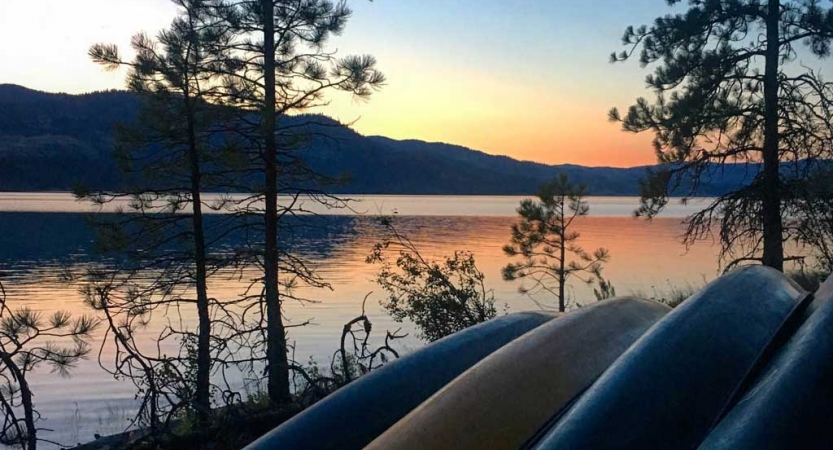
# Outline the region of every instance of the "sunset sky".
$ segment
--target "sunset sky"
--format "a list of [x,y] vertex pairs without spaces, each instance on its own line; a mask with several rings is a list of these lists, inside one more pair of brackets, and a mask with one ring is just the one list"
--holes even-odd
[[[491,153],[554,164],[567,163],[600,166],[633,166],[655,162],[649,135],[633,135],[622,132],[606,119],[610,106],[628,107],[638,96],[651,95],[645,88],[644,77],[648,72],[635,62],[613,65],[608,62],[609,52],[620,49],[620,37],[626,25],[647,23],[668,11],[664,0],[377,0],[373,2],[351,0],[354,13],[345,33],[331,43],[341,54],[368,53],[376,56],[389,82],[368,102],[356,102],[345,96],[335,96],[331,105],[320,111],[346,121],[358,120],[355,127],[362,134],[454,143]],[[131,36],[140,30],[153,34],[169,24],[177,9],[170,0],[0,0],[0,58],[0,83],[13,83],[44,91],[77,93],[124,87],[124,73],[106,73],[86,58],[87,47],[96,42],[115,43],[126,50]]]

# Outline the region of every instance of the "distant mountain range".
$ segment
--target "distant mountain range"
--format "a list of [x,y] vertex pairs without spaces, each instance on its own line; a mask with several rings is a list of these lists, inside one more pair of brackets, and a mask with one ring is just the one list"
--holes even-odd
[[[347,127],[327,127],[328,139],[316,139],[307,153],[308,163],[319,172],[330,174],[349,173],[351,181],[335,190],[339,193],[366,194],[404,194],[517,195],[534,193],[539,185],[564,171],[575,181],[585,183],[590,195],[638,195],[638,181],[644,174],[647,167],[622,168],[549,165],[493,155],[455,145],[360,135]],[[111,189],[118,186],[121,178],[112,156],[112,128],[115,123],[135,120],[139,104],[136,97],[127,92],[111,91],[79,95],[45,93],[14,85],[0,85],[0,191],[46,191],[69,190],[78,182],[96,189]],[[730,165],[700,187],[703,195],[720,194],[755,174],[748,166]]]

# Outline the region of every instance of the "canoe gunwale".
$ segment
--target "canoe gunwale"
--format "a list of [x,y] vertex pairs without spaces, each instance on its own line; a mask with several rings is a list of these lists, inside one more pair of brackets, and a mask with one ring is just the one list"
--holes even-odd
[[790,339],[807,318],[804,313],[815,298],[815,293],[808,292],[803,295],[773,334],[769,341],[761,350],[744,376],[729,396],[723,408],[715,418],[706,435],[706,437],[743,397],[747,390],[753,386],[756,379],[766,368],[768,364],[779,351]]
[[573,406],[584,394],[601,375],[601,374],[595,378],[591,384],[586,387],[560,409],[553,414],[551,418],[522,445],[517,450],[533,450],[537,444],[545,438],[549,432],[558,422]]
[[750,387],[735,406],[699,445],[697,449],[750,448],[790,449],[794,448],[825,449],[830,448],[829,427],[833,420],[833,409],[828,400],[833,394],[833,365],[829,358],[833,344],[833,277],[831,277],[815,292],[813,301],[805,312],[805,320],[762,371],[757,374]]

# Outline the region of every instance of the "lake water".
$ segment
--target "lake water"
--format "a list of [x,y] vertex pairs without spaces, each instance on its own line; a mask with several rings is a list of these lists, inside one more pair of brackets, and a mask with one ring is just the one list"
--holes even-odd
[[[309,207],[326,216],[317,218],[318,231],[299,238],[297,249],[309,259],[333,289],[309,289],[303,293],[317,303],[286,304],[286,315],[292,323],[312,322],[309,326],[291,329],[290,339],[295,345],[295,359],[304,363],[311,357],[326,364],[337,347],[342,325],[360,313],[362,300],[369,291],[368,314],[380,334],[401,327],[412,336],[399,344],[405,352],[420,345],[409,326],[393,323],[380,309],[381,289],[371,281],[378,268],[364,262],[379,237],[374,215],[396,213],[397,228],[412,239],[427,257],[439,257],[460,250],[472,251],[498,304],[512,312],[539,308],[535,301],[518,293],[518,284],[501,281],[500,268],[508,262],[500,248],[508,242],[510,225],[516,220],[514,210],[522,197],[438,196],[357,196],[352,210],[327,211]],[[94,235],[85,223],[85,215],[99,209],[75,201],[69,193],[0,193],[0,272],[11,308],[27,306],[39,311],[67,310],[79,314],[89,312],[76,285],[62,281],[59,275],[64,268],[83,269],[91,264],[104,264],[90,251]],[[590,217],[582,218],[575,227],[582,235],[579,242],[585,249],[608,248],[612,257],[603,272],[620,294],[640,293],[649,297],[668,290],[673,286],[698,286],[718,275],[717,248],[710,243],[702,243],[687,250],[680,242],[682,218],[697,209],[697,203],[684,206],[673,201],[664,215],[650,222],[630,217],[639,199],[624,197],[590,197]],[[91,359],[79,363],[69,379],[42,372],[34,374],[31,381],[36,403],[44,419],[39,426],[55,430],[41,436],[67,444],[91,440],[94,433],[109,434],[123,430],[135,406],[133,384],[115,380],[100,368],[94,351]],[[231,279],[218,279],[210,285],[211,296],[237,295],[242,285]],[[593,300],[592,291],[580,283],[567,289],[572,297],[580,301]],[[538,303],[553,304],[553,299],[539,297]],[[105,347],[102,364],[109,364]]]

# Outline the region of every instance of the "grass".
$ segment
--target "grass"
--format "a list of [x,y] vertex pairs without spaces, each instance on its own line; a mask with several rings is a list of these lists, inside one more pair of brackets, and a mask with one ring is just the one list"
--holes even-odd
[[673,308],[677,307],[699,290],[706,284],[705,278],[701,284],[694,284],[687,282],[681,285],[671,283],[670,280],[666,280],[666,286],[651,286],[649,291],[642,289],[631,290],[630,295],[653,300],[663,303]]
[[[677,284],[672,284],[670,280],[666,280],[666,286],[651,286],[650,290],[638,289],[633,290],[629,293],[634,296],[651,299],[665,304],[673,308],[677,307],[699,290],[707,283],[704,276],[702,283],[694,284],[687,282],[681,285]],[[815,292],[830,274],[819,270],[806,269],[787,272],[787,276],[809,292]]]

